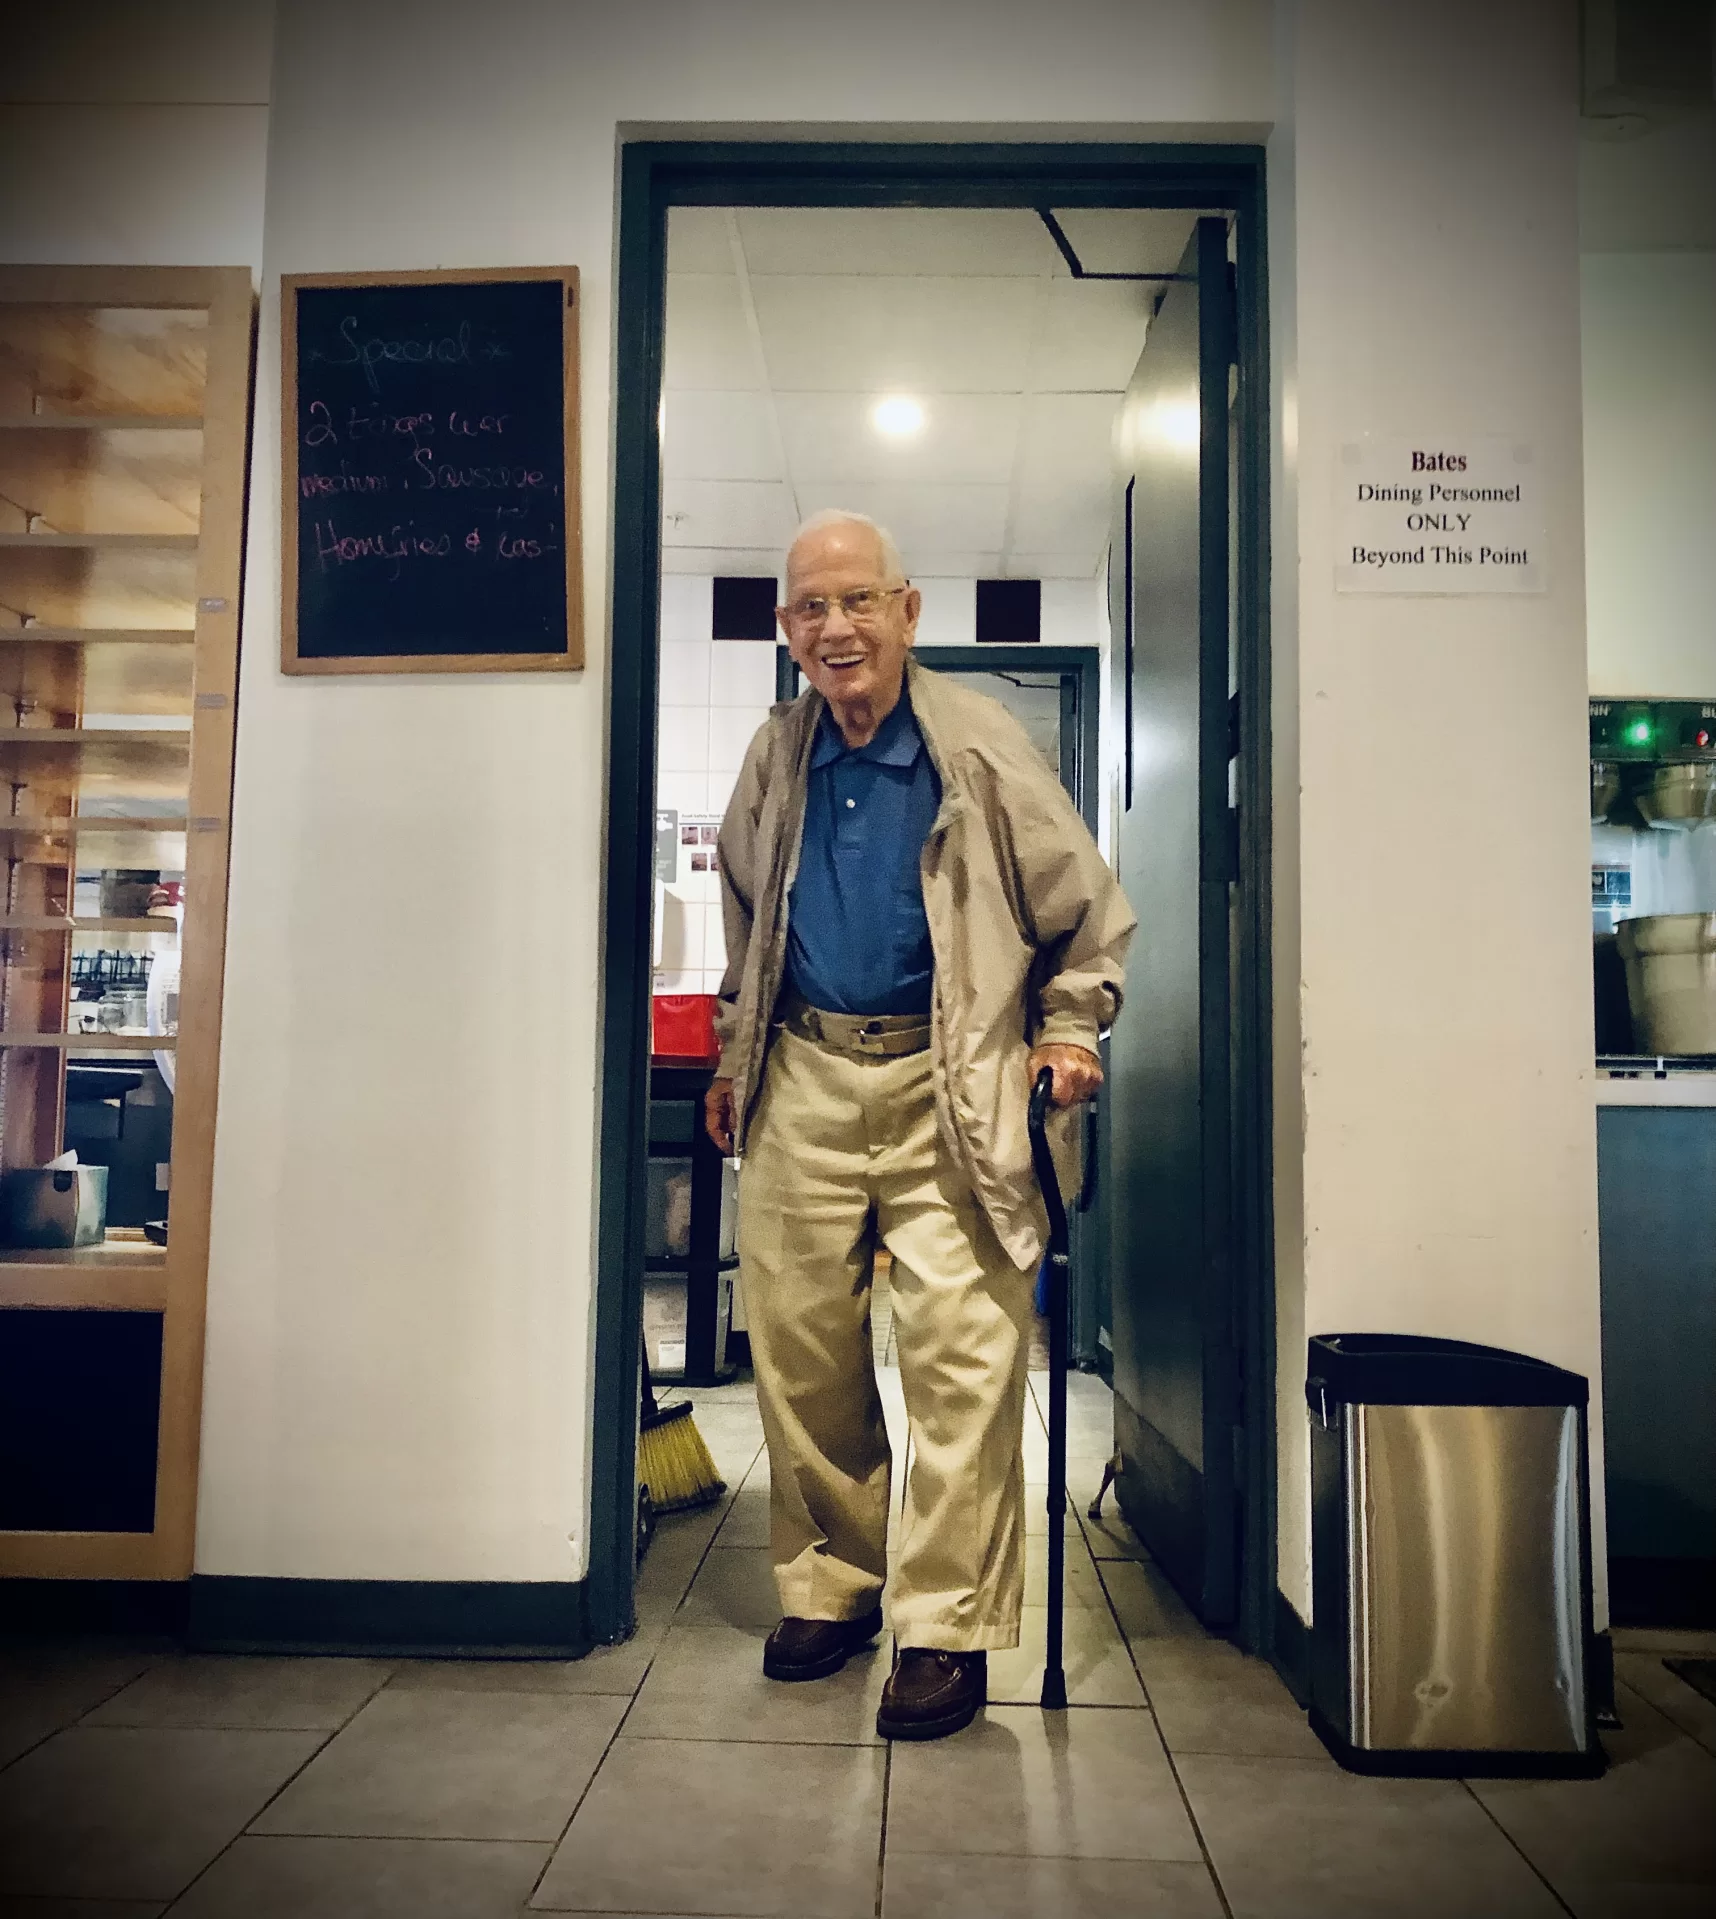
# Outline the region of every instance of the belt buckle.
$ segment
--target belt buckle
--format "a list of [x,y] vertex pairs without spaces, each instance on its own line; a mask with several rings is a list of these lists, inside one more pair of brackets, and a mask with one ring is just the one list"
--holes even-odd
[[880,1022],[873,1020],[855,1030],[852,1041],[854,1050],[867,1054],[882,1055],[885,1051],[885,1035]]

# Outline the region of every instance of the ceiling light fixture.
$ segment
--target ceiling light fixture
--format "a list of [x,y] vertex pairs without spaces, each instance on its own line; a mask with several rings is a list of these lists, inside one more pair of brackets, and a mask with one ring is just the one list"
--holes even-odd
[[880,399],[872,410],[872,423],[879,433],[892,438],[908,437],[920,431],[924,424],[924,410],[918,401],[907,396],[895,395]]

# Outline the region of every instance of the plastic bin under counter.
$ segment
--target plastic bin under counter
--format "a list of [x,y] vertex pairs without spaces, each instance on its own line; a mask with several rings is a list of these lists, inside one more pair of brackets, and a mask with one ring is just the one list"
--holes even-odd
[[1673,1072],[1666,1077],[1610,1078],[1596,1082],[1602,1330],[1602,1408],[1611,1612],[1616,1625],[1716,1628],[1716,1396],[1709,1391],[1716,1360],[1716,1072]]

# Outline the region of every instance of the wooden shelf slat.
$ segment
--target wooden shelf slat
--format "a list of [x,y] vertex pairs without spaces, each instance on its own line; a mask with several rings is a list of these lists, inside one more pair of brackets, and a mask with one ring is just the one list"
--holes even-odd
[[138,414],[81,415],[60,413],[56,414],[0,414],[0,431],[73,431],[94,432],[163,430],[178,431],[202,431],[204,418],[200,415]]
[[188,748],[191,738],[190,728],[14,728],[0,728],[0,748],[22,745],[52,747],[80,746],[96,744],[131,745],[160,743]]
[[149,1052],[175,1049],[177,1041],[175,1036],[128,1033],[34,1033],[0,1032],[0,1049],[29,1049],[53,1051],[132,1052]]
[[167,1250],[146,1241],[108,1241],[95,1246],[64,1249],[0,1248],[0,1307],[32,1307],[93,1310],[165,1311],[167,1303]]
[[36,933],[122,932],[129,933],[177,933],[176,923],[167,916],[87,916],[73,917],[38,915],[0,917],[0,932],[13,931]]
[[200,536],[195,534],[137,533],[46,533],[0,533],[0,550],[58,550],[195,552]]
[[0,627],[0,645],[37,644],[85,645],[177,645],[187,647],[194,645],[196,634],[194,628],[88,628],[33,625],[20,627]]
[[[192,825],[186,815],[102,817],[74,815],[61,818],[16,817],[0,819],[0,838],[33,838],[68,841],[109,833],[186,833]],[[211,830],[214,823],[199,822],[198,830]]]

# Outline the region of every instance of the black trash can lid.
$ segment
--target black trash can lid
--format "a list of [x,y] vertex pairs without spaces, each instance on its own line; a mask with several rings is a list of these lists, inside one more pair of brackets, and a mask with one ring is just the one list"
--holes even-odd
[[1410,1335],[1343,1333],[1314,1336],[1308,1342],[1307,1400],[1315,1408],[1323,1403],[1416,1405],[1586,1406],[1589,1384],[1584,1377],[1527,1356],[1466,1342]]

